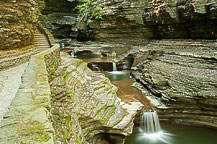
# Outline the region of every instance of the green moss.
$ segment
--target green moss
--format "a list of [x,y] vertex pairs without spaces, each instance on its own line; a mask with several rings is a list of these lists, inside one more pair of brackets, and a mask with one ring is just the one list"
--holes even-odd
[[32,121],[31,119],[28,119],[28,120],[24,122],[23,120],[21,124],[22,125],[19,125],[16,132],[18,139],[18,141],[22,143],[23,141],[27,141],[31,140],[29,141],[40,142],[46,142],[50,140],[51,138],[50,134],[48,133],[49,129],[48,128],[47,129],[45,124],[35,120],[36,121]]

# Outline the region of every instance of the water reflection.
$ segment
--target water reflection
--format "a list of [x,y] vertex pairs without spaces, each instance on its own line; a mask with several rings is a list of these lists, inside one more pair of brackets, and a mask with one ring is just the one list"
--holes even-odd
[[104,73],[106,77],[110,79],[110,81],[119,81],[124,79],[129,78],[130,74],[129,75],[129,71],[114,71],[110,72],[102,72]]
[[125,144],[173,144],[173,135],[163,130],[155,133],[148,134],[146,133],[141,133],[141,132],[131,135],[130,138],[128,138]]
[[216,144],[217,142],[217,130],[215,129],[206,128],[189,126],[176,125],[168,124],[161,124],[163,131],[153,135],[149,136],[143,133],[138,132],[138,130],[135,130],[134,133],[127,138],[125,144]]

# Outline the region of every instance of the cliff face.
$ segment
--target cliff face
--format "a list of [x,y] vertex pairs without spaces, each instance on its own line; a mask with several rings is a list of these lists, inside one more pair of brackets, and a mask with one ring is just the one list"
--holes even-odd
[[173,0],[169,1],[161,0],[133,0],[129,1],[121,0],[112,1],[106,0],[101,3],[101,5],[105,10],[105,16],[103,20],[98,21],[94,21],[91,25],[92,33],[91,37],[95,39],[100,41],[117,40],[129,39],[135,40],[139,40],[149,38],[189,38],[212,39],[217,39],[217,30],[215,27],[217,23],[217,2],[214,0],[202,0],[198,1],[192,0]]
[[[136,57],[132,74],[139,83],[138,87],[150,98],[154,105],[160,109],[159,115],[162,120],[169,120],[177,123],[188,124],[203,125],[217,127],[217,114],[216,110],[217,96],[217,59],[216,54],[217,44],[213,41],[208,41],[202,40],[198,41],[186,40],[162,40],[160,41],[156,40],[151,42],[147,45],[142,47]],[[156,103],[156,99],[159,103]]]
[[124,0],[105,0],[101,1],[100,6],[106,11],[102,20],[95,20],[90,24],[82,24],[82,28],[85,27],[85,29],[79,29],[77,25],[79,18],[75,9],[77,3],[75,1],[71,2],[64,0],[60,2],[56,0],[54,1],[46,0],[47,7],[44,12],[44,16],[42,20],[46,26],[57,38],[71,38],[84,40],[85,39],[92,39],[98,41],[105,41],[140,40],[152,38],[156,39],[167,38],[176,38],[209,39],[217,39],[217,31],[215,27],[217,24],[217,2],[214,0],[202,0],[198,1],[194,0],[172,0],[168,1],[162,0],[132,0],[128,1]]
[[1,0],[0,3],[0,49],[2,50],[10,48],[17,48],[26,46],[32,44],[33,36],[35,30],[37,25],[37,19],[40,12],[44,6],[43,0],[25,0],[27,1],[19,0]]
[[45,0],[46,7],[45,8],[42,13],[43,13],[43,16],[40,17],[41,22],[43,23],[54,36],[54,37],[59,38],[76,38],[77,36],[77,31],[76,27],[77,19],[77,12],[76,8],[77,2],[75,1],[70,2],[66,0]]

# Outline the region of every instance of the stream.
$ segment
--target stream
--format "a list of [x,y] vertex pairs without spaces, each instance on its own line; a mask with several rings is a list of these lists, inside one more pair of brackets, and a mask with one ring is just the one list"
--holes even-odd
[[[162,136],[159,137],[155,135],[151,136],[151,140],[146,138],[143,134],[145,134],[140,132],[139,133],[138,127],[134,129],[133,133],[126,139],[125,144],[217,144],[217,130],[215,129],[201,127],[189,126],[178,125],[167,123],[163,123],[161,124],[162,132]],[[133,81],[130,77],[130,70],[119,71],[118,72],[116,67],[114,72],[113,70],[107,71],[96,71],[99,72],[104,73],[107,78],[109,78],[112,83],[113,84],[118,88],[117,95],[122,101],[126,102],[135,101],[139,101],[145,105],[145,109],[150,109],[151,107],[148,100],[146,98],[143,93],[136,88],[132,87]],[[114,69],[114,65],[113,58],[105,57],[101,57],[94,55],[88,55],[90,56],[78,57],[77,58],[81,59],[85,62],[89,63],[94,62],[102,62],[102,61],[106,62],[110,61],[110,63],[112,63],[111,69]]]

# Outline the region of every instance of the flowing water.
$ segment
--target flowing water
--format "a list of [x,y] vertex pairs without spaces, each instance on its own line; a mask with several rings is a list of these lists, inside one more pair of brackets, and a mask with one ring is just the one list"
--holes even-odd
[[75,55],[74,51],[73,50],[70,54],[72,58],[73,57],[74,59]]
[[[140,127],[134,130],[133,134],[130,135],[126,140],[125,144],[217,144],[217,130],[213,129],[197,127],[189,126],[174,125],[170,124],[164,124],[160,126],[156,112],[149,113],[145,112],[141,119]],[[132,88],[131,85],[132,83],[129,78],[129,71],[117,71],[117,68],[115,63],[113,63],[113,71],[111,72],[102,72],[119,88],[121,88],[118,92],[119,97],[126,101],[126,96],[130,96],[129,100],[131,101],[132,94],[130,89]],[[104,59],[97,55],[91,55],[79,57],[80,56],[76,57],[73,53],[72,56],[83,60],[91,58],[93,62],[94,61],[98,59],[96,58],[102,59]],[[140,97],[144,100],[146,98],[144,98],[141,93],[139,97]],[[96,66],[95,68],[97,72],[101,70],[98,70]],[[130,80],[131,84],[126,85]],[[124,98],[122,98],[122,95],[124,95]],[[89,59],[87,62],[90,61]],[[132,92],[135,93],[135,91]]]
[[117,67],[115,62],[112,63],[113,67],[113,71],[117,71]]
[[158,112],[155,111],[151,112],[144,112],[140,119],[140,127],[139,127],[141,132],[144,133],[150,134],[152,133],[156,133],[161,131],[161,129],[157,113]]
[[144,112],[142,116],[140,118],[140,124],[138,130],[136,134],[131,137],[136,138],[134,139],[133,140],[129,138],[130,139],[129,141],[128,139],[126,144],[162,144],[172,144],[172,139],[171,137],[172,135],[165,131],[161,129],[157,113],[156,111],[152,111],[150,112]]

